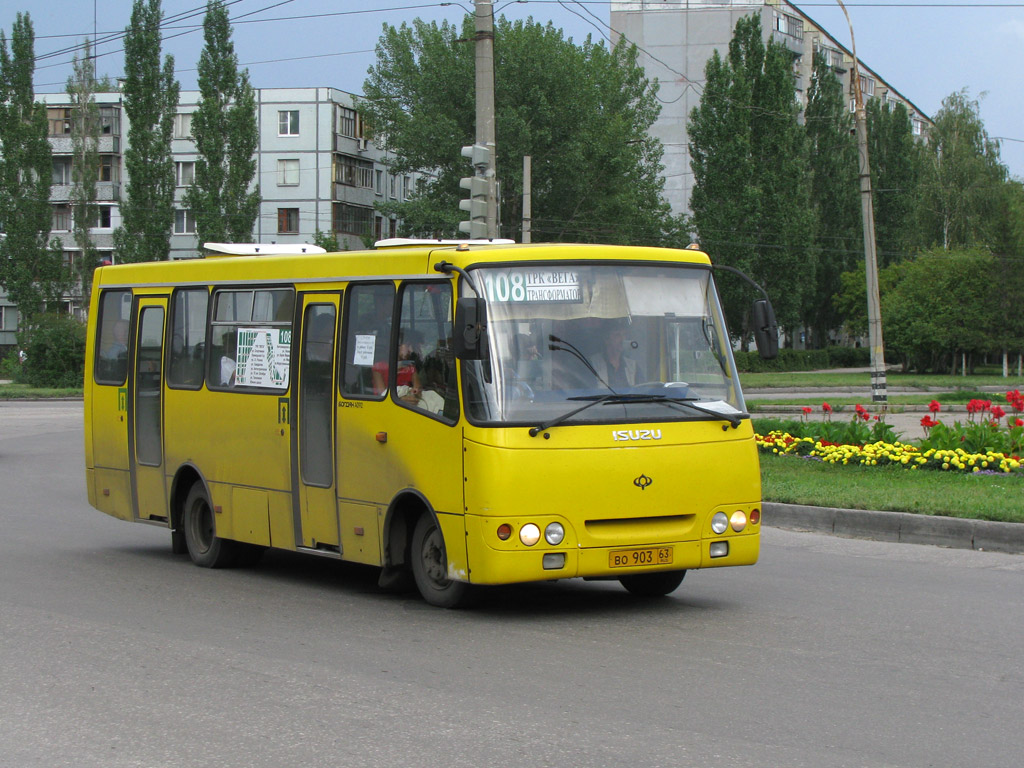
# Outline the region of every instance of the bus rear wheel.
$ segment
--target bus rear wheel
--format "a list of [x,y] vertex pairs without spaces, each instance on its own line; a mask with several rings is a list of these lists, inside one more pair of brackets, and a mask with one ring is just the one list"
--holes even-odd
[[442,532],[433,516],[424,512],[419,518],[415,526],[411,542],[411,563],[415,583],[424,600],[432,605],[447,608],[455,608],[467,605],[472,595],[472,586],[466,583],[450,580],[447,576],[447,560]]
[[216,536],[214,514],[202,483],[195,483],[191,489],[186,499],[182,517],[185,540],[188,552],[193,562],[201,567],[214,568],[231,566],[235,560],[236,550],[235,543]]
[[685,576],[686,570],[665,571],[643,574],[637,574],[620,578],[619,581],[626,590],[635,595],[647,597],[658,597],[668,595],[679,587]]

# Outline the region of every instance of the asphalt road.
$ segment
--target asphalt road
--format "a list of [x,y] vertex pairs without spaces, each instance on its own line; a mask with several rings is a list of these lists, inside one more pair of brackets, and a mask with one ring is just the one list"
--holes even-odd
[[0,405],[0,767],[351,766],[888,766],[1016,766],[1024,749],[1020,721],[1024,699],[1024,556],[854,540],[765,528],[761,563],[752,568],[693,572],[670,598],[642,602],[610,583],[567,582],[499,589],[481,610],[455,612],[430,608],[413,596],[379,593],[374,570],[276,552],[254,569],[210,571],[171,554],[167,531],[110,519],[87,506],[83,484],[80,403]]

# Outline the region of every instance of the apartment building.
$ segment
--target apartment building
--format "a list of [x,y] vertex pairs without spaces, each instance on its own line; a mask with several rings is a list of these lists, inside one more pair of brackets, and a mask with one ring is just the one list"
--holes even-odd
[[[311,243],[317,231],[335,234],[342,249],[361,249],[366,241],[396,236],[398,221],[375,210],[376,202],[407,200],[416,188],[419,175],[392,175],[388,155],[366,138],[353,94],[330,88],[255,89],[259,135],[256,177],[263,198],[253,234],[255,242],[290,244]],[[100,120],[99,149],[101,168],[97,192],[100,213],[91,232],[95,246],[116,264],[112,232],[121,225],[119,206],[127,179],[123,155],[129,132],[120,92],[96,94]],[[66,94],[37,94],[37,101],[47,105],[53,161],[51,199],[53,210],[52,236],[62,241],[69,270],[81,253],[71,231],[72,108]],[[191,123],[200,95],[198,91],[182,91],[174,121],[172,149],[175,164],[176,202],[170,253],[171,259],[192,258],[200,254],[193,214],[180,202],[195,176],[196,148],[191,136]],[[18,323],[17,310],[0,291],[0,351],[14,346]],[[67,309],[82,317],[89,299],[75,293],[67,298]]]
[[[610,23],[614,36],[624,36],[639,47],[639,60],[649,78],[657,78],[660,84],[661,114],[650,130],[664,145],[665,193],[674,213],[688,212],[694,179],[690,165],[688,123],[690,112],[699,105],[703,87],[705,66],[715,50],[726,56],[737,21],[744,16],[760,14],[765,42],[770,39],[782,44],[792,53],[798,100],[805,105],[813,66],[813,53],[820,50],[841,79],[853,110],[853,55],[844,45],[792,3],[782,0],[612,0]],[[893,86],[861,61],[859,70],[865,99],[877,98],[904,104],[910,115],[915,135],[924,136],[931,120]]]

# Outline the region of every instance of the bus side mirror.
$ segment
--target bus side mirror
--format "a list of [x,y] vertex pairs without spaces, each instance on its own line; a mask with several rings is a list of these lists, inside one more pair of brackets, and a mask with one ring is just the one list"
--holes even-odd
[[486,358],[486,304],[484,298],[474,297],[463,297],[458,299],[456,306],[455,319],[455,331],[453,341],[456,356],[465,360],[481,360]]
[[758,299],[753,302],[752,309],[752,315],[755,340],[760,356],[764,359],[774,359],[778,354],[778,328],[773,308],[770,302],[766,299]]

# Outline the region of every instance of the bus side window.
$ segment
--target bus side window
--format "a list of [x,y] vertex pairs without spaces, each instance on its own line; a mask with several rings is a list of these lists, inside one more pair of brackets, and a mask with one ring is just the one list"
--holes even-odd
[[209,293],[206,289],[177,290],[173,298],[171,314],[171,344],[169,352],[168,385],[174,387],[197,389],[201,387],[204,379],[203,366]]
[[392,283],[382,284],[354,284],[348,293],[346,320],[344,369],[341,384],[343,394],[381,399],[385,396],[390,372],[391,354],[391,334],[394,306],[394,287]]
[[126,380],[128,368],[128,346],[131,291],[106,291],[101,298],[99,323],[97,329],[96,356],[94,360],[94,378],[97,383],[122,385]]
[[[451,421],[458,419],[458,397],[455,372],[455,362],[451,342],[453,321],[451,283],[410,283],[403,286],[399,332],[400,346],[395,395],[399,402]],[[414,370],[415,377],[403,376],[403,365]]]

